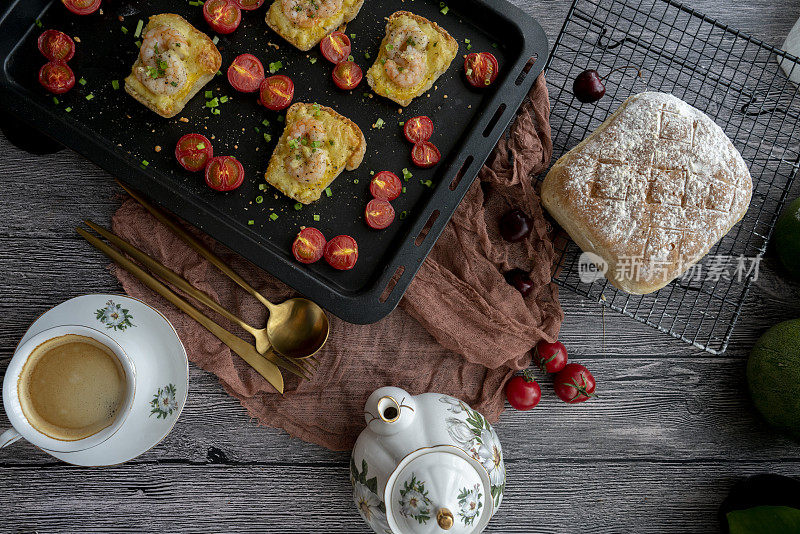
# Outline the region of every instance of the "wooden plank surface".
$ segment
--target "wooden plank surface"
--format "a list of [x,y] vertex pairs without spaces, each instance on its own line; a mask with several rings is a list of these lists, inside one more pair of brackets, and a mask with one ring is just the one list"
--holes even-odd
[[[715,511],[734,479],[765,471],[800,476],[800,444],[774,434],[756,416],[745,394],[744,365],[750,348],[759,335],[779,320],[800,317],[800,286],[782,279],[769,256],[748,298],[726,354],[717,358],[613,312],[602,313],[598,305],[564,291],[560,295],[567,316],[561,334],[574,359],[588,361],[601,387],[602,398],[579,406],[567,406],[546,394],[540,406],[531,413],[506,412],[497,427],[506,453],[509,478],[507,498],[488,530],[499,533],[562,532],[715,532]],[[0,451],[0,531],[150,531],[367,532],[351,503],[347,468],[348,456],[289,438],[284,432],[256,426],[210,375],[193,367],[191,373],[192,393],[178,425],[162,444],[128,464],[108,469],[84,469],[65,466],[25,443]],[[90,292],[120,292],[102,257],[77,238],[72,228],[85,217],[106,223],[119,203],[119,191],[106,173],[69,151],[42,157],[29,156],[0,139],[3,169],[0,179],[0,372],[4,372],[17,341],[37,315],[67,298]],[[796,0],[733,2],[725,0],[694,0],[691,7],[778,46],[800,13]],[[560,0],[513,0],[541,22],[552,42],[560,29],[569,4]],[[388,335],[384,351],[391,355],[392,338]],[[9,423],[2,413],[0,427]],[[799,183],[790,196],[800,194]]]

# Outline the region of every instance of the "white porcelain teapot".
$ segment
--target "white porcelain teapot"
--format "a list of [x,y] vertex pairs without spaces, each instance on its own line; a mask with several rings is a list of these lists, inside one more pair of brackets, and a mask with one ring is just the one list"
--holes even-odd
[[397,387],[383,387],[372,393],[365,405],[366,428],[357,439],[351,458],[351,481],[354,487],[354,500],[362,517],[377,534],[476,534],[482,532],[501,502],[505,486],[505,471],[501,446],[494,430],[482,415],[457,398],[437,393],[427,393],[414,396]]

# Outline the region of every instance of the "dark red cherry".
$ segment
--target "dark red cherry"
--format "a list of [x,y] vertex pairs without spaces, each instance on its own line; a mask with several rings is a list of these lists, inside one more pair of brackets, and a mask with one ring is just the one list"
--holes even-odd
[[513,285],[523,296],[527,296],[533,288],[533,283],[528,273],[520,269],[514,269],[505,273],[506,281],[511,285]]
[[573,93],[578,100],[583,103],[587,103],[596,102],[604,96],[606,89],[598,72],[593,69],[582,71],[575,79],[573,85]]
[[526,213],[519,209],[513,209],[501,217],[500,224],[500,232],[503,239],[512,242],[517,242],[526,238],[531,231],[532,225],[531,220]]

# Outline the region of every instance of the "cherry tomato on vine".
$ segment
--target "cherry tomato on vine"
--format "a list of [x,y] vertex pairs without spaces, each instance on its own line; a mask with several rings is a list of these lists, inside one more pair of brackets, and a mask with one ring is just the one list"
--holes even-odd
[[526,370],[523,374],[513,376],[506,384],[504,389],[506,397],[510,405],[514,408],[521,411],[530,410],[538,404],[541,398],[541,389],[538,383],[534,379],[531,373]]
[[578,403],[583,402],[592,397],[596,397],[595,390],[596,385],[594,377],[585,366],[575,363],[568,363],[554,378],[554,389],[557,396],[562,400],[568,403]]
[[534,361],[541,370],[546,373],[556,373],[562,370],[567,364],[568,356],[567,351],[564,345],[557,341],[551,344],[543,340],[536,344],[534,352]]

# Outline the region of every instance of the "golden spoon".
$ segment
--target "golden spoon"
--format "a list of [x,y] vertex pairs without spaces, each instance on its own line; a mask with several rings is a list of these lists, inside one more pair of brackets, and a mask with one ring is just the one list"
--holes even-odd
[[[261,347],[271,345],[275,351],[285,356],[301,359],[309,357],[316,353],[326,342],[330,328],[328,317],[320,306],[306,298],[292,298],[280,304],[273,304],[251,286],[203,244],[170,219],[164,212],[148,203],[139,195],[119,182],[120,186],[160,221],[191,247],[264,305],[270,312],[265,329],[246,330],[256,338],[255,332],[266,330],[266,340],[262,340]],[[257,351],[261,351],[257,337]]]

